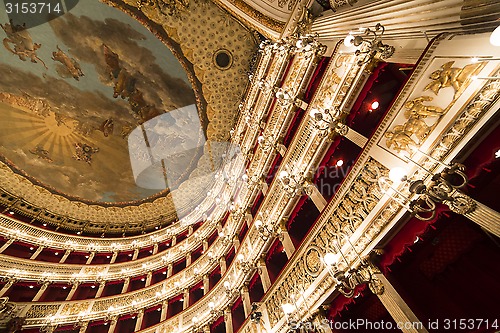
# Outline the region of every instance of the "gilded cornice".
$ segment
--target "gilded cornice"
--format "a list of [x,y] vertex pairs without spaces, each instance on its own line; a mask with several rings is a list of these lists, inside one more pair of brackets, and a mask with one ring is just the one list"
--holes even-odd
[[242,0],[214,0],[214,2],[229,12],[235,17],[243,21],[247,25],[258,31],[268,38],[273,39],[269,32],[263,29],[249,20],[245,18],[237,11],[236,11],[226,4],[225,1],[237,8],[243,13],[264,26],[277,33],[279,33],[285,28],[285,23],[271,18],[257,10]]

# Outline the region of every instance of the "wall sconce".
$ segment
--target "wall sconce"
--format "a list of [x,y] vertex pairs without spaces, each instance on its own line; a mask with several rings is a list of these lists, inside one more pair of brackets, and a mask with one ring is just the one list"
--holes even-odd
[[[354,296],[355,289],[358,285],[367,284],[372,292],[376,294],[382,294],[384,290],[382,284],[374,275],[376,268],[367,261],[361,257],[353,245],[350,241],[349,236],[343,233],[336,233],[332,242],[333,248],[336,253],[329,252],[325,254],[323,261],[327,269],[329,274],[333,277],[336,282],[336,289],[347,298],[350,298]],[[342,249],[342,238],[346,241],[354,252],[359,262],[355,267],[350,263]],[[339,262],[341,257],[345,263],[345,269],[342,269]]]
[[275,95],[275,96],[280,104],[284,107],[288,107],[292,105],[299,107],[302,105],[302,101],[295,96],[293,96],[286,90],[280,87],[274,89]]
[[225,289],[226,295],[228,298],[229,299],[231,300],[237,296],[238,296],[239,293],[238,292],[236,289],[231,288],[231,285],[229,281],[225,281],[223,285]]
[[360,32],[364,32],[364,37],[360,35],[354,36],[350,33],[344,40],[344,44],[349,47],[352,46],[361,47],[355,51],[356,56],[364,54],[365,56],[362,60],[358,61],[358,66],[368,63],[378,55],[382,59],[389,59],[394,53],[395,49],[394,47],[383,43],[381,38],[385,31],[385,27],[379,23],[378,23],[373,30],[369,28],[359,28]]
[[244,274],[246,274],[255,269],[256,267],[254,263],[249,262],[245,261],[244,255],[243,254],[239,254],[237,258],[238,259],[237,266],[241,269]]
[[[465,166],[458,163],[447,165],[420,151],[425,156],[435,162],[445,167],[442,171],[434,174],[422,165],[406,156],[407,161],[411,162],[421,169],[427,174],[432,176],[430,182],[426,185],[422,179],[414,180],[409,180],[403,168],[394,168],[390,170],[389,179],[382,177],[379,180],[379,185],[384,193],[388,194],[391,198],[414,214],[419,220],[428,221],[434,219],[436,212],[436,204],[445,204],[454,212],[460,214],[466,214],[474,210],[476,206],[475,202],[469,197],[461,193],[459,190],[467,185],[468,181],[468,177],[465,173]],[[418,197],[407,204],[409,197],[397,190],[394,186],[404,181],[404,186],[407,186],[410,193],[419,195]]]
[[283,148],[285,148],[282,143],[279,142],[277,138],[276,138],[272,135],[266,136],[262,134],[262,135],[259,136],[257,140],[259,145],[261,146],[264,152],[268,152],[273,149],[277,150],[278,151]]
[[310,53],[315,52],[320,55],[325,53],[327,49],[326,46],[318,42],[319,35],[317,34],[311,34],[299,35],[295,43],[295,51],[302,53]]
[[305,178],[304,173],[298,174],[290,174],[287,170],[282,170],[279,175],[279,178],[284,188],[285,192],[289,197],[293,197],[296,195],[301,194],[306,192],[308,187],[311,185],[307,179]]
[[277,233],[271,228],[266,224],[263,223],[262,220],[258,219],[254,222],[254,224],[256,228],[259,233],[259,236],[265,241],[269,239],[269,238],[273,238],[277,236]]
[[342,113],[337,109],[333,110],[333,112],[329,109],[314,109],[314,108],[310,110],[309,116],[315,121],[313,126],[318,130],[323,132],[328,133],[328,131],[334,131],[338,134],[344,136],[348,133],[348,127],[338,120]]
[[266,95],[273,91],[274,87],[270,82],[264,79],[259,79],[261,80],[256,81],[256,86],[263,91],[261,92]]

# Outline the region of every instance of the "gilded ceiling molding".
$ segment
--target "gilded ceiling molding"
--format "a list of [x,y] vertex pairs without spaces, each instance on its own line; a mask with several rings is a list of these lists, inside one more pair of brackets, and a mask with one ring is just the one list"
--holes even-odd
[[276,20],[260,12],[242,0],[214,0],[215,3],[223,8],[233,15],[234,17],[239,19],[248,26],[251,27],[265,36],[270,39],[275,40],[279,35],[285,26],[285,22]]

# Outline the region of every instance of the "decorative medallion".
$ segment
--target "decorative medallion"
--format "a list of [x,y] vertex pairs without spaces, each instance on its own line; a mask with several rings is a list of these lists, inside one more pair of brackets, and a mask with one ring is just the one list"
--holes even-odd
[[319,275],[323,268],[323,264],[321,259],[323,254],[322,253],[321,249],[316,246],[311,246],[306,252],[304,257],[304,262],[307,273],[314,277],[316,277]]

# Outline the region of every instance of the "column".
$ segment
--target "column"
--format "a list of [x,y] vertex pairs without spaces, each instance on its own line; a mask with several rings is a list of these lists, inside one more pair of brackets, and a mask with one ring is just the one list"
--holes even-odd
[[306,192],[320,212],[326,207],[327,203],[326,199],[323,196],[319,191],[316,186],[316,185],[308,181],[304,184],[306,191]]
[[160,321],[161,322],[165,320],[166,320],[167,316],[168,305],[168,301],[166,300],[162,302],[161,314]]
[[50,282],[46,281],[44,282],[43,282],[40,289],[33,298],[32,301],[35,302],[39,300],[47,288],[49,286]]
[[128,289],[130,282],[130,277],[126,277],[124,281],[124,284],[122,288],[122,294],[127,292],[128,290]]
[[70,291],[65,300],[68,301],[70,301],[73,297],[76,292],[77,289],[80,283],[80,282],[77,281],[72,284],[72,287]]
[[295,251],[295,247],[288,232],[288,231],[284,225],[283,224],[280,228],[279,240],[280,240],[283,246],[286,253],[288,259],[290,259]]
[[278,142],[277,144],[276,142],[276,149],[279,154],[283,157],[285,156],[287,149],[282,143]]
[[153,252],[152,254],[154,255],[158,253],[158,247],[159,249],[158,243],[155,243],[153,246]]
[[205,296],[208,292],[210,287],[209,279],[209,275],[207,274],[206,273],[203,277],[203,282],[204,294]]
[[190,225],[188,228],[188,232],[187,236],[191,236],[193,233],[193,226]]
[[106,283],[105,281],[101,281],[99,284],[98,290],[97,290],[95,298],[101,297],[101,296],[103,292],[104,286],[105,288]]
[[39,246],[36,251],[32,254],[30,258],[31,260],[35,260],[38,255],[43,251],[44,247],[45,246]]
[[0,297],[3,297],[8,291],[18,280],[13,278],[9,278],[9,279],[5,285],[4,285],[0,291]]
[[383,290],[376,294],[382,303],[396,323],[400,322],[403,323],[421,323],[419,324],[408,325],[410,328],[405,327],[400,329],[405,333],[428,333],[428,332],[420,321],[397,292],[384,275],[378,271],[374,275],[381,283],[383,287]]
[[151,285],[152,277],[152,273],[150,270],[147,274],[145,283],[145,287],[149,287]]
[[247,225],[249,228],[252,222],[253,218],[253,217],[251,213],[251,211],[252,210],[248,209],[245,214],[245,220],[247,224]]
[[12,243],[13,245],[14,240],[15,239],[9,239],[5,244],[0,247],[0,254],[4,252]]
[[499,213],[479,202],[471,198],[473,200],[475,208],[470,212],[463,214],[472,221],[480,226],[485,230],[499,237],[500,237],[500,213]]
[[235,251],[238,251],[238,249],[240,245],[240,241],[238,237],[238,235],[235,235],[233,239],[233,245],[235,249]]
[[262,193],[265,195],[266,195],[269,188],[268,184],[267,183],[264,179],[261,179],[259,182],[261,189]]
[[112,258],[111,256],[110,264],[116,263],[115,262],[117,258],[118,252],[118,251],[113,251]]
[[108,333],[114,333],[114,332],[116,328],[117,322],[117,318],[115,317],[111,319],[110,325],[108,331]]
[[271,282],[267,268],[265,261],[265,257],[263,256],[258,262],[258,272],[260,276],[261,279],[264,292],[267,292],[271,286]]
[[137,332],[141,330],[144,314],[144,310],[142,309],[138,311],[136,323],[134,332]]
[[175,234],[172,238],[171,246],[172,248],[175,244],[176,246],[176,242],[177,240]]
[[245,317],[248,317],[252,311],[251,302],[250,296],[248,288],[248,283],[245,283],[241,289],[241,295],[244,309]]
[[187,287],[183,292],[183,310],[187,309],[189,306],[189,290]]
[[169,263],[167,267],[167,278],[171,277],[173,273],[173,264],[171,263]]
[[190,265],[191,263],[191,253],[187,253],[186,256],[185,261],[186,259],[186,267]]
[[203,253],[207,251],[209,246],[208,242],[206,239],[202,241],[202,245],[203,247],[202,249]]
[[95,255],[95,252],[91,252],[86,262],[86,265],[90,265],[90,264],[92,261]]
[[368,141],[368,138],[359,133],[348,126],[340,122],[336,122],[336,126],[331,134],[332,135],[340,135],[346,138],[357,145],[359,147],[363,149]]
[[88,327],[88,322],[79,322],[79,333],[85,333]]
[[70,255],[71,251],[70,249],[67,249],[62,257],[59,262],[61,264],[63,264],[68,257]]
[[138,258],[139,250],[137,247],[135,250],[134,248],[134,254],[133,252],[132,260],[136,260]]
[[227,267],[226,266],[226,261],[225,257],[221,257],[219,261],[221,271],[221,275],[224,275],[226,271]]
[[233,333],[232,316],[231,310],[232,309],[228,308],[224,310],[224,318],[226,329],[226,333]]

